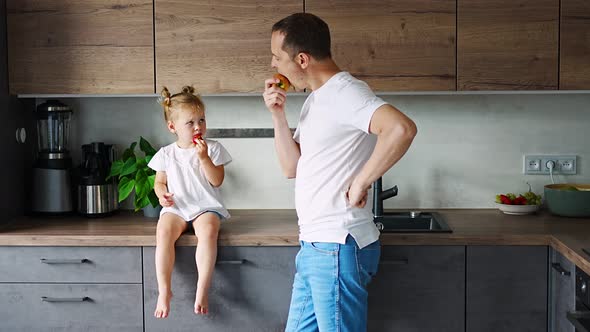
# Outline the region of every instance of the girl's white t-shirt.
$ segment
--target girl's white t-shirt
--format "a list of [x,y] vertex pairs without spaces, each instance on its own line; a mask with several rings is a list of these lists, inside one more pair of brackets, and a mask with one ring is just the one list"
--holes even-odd
[[[201,169],[196,147],[181,149],[175,142],[161,148],[152,158],[147,166],[157,171],[166,171],[168,192],[173,193],[174,206],[168,207],[162,207],[160,215],[169,212],[176,214],[186,221],[191,221],[205,211],[215,211],[222,215],[224,219],[230,218],[230,214],[224,206],[218,188],[212,186]],[[233,160],[221,143],[209,139],[205,139],[208,146],[208,154],[215,166],[228,164]]]

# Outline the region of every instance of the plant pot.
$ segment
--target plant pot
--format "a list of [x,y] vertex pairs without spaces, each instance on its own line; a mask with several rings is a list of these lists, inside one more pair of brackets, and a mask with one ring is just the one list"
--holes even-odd
[[147,206],[142,209],[145,217],[152,218],[159,218],[160,212],[162,210],[162,206],[158,205],[158,206],[154,208],[151,204],[148,204]]

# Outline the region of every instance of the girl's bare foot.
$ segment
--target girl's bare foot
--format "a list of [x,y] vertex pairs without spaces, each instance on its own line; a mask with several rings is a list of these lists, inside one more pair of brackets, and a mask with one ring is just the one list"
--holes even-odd
[[206,291],[198,290],[197,290],[195,299],[194,310],[195,314],[207,314],[208,312],[208,296]]
[[172,297],[172,293],[170,292],[165,292],[159,294],[157,302],[156,309],[153,315],[157,318],[167,318],[169,313],[170,301]]

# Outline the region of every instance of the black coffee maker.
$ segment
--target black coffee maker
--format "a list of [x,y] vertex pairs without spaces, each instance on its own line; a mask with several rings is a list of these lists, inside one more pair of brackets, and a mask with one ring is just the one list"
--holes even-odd
[[82,162],[78,170],[78,213],[88,216],[101,216],[112,213],[119,208],[118,197],[118,191],[116,179],[106,179],[110,172],[111,165],[114,160],[114,153],[113,146],[100,142],[93,142],[93,143],[82,145]]

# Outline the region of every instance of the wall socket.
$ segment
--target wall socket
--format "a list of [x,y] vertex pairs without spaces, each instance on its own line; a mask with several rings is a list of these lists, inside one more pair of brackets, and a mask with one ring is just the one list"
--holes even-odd
[[577,173],[576,165],[577,165],[577,155],[524,155],[523,160],[523,174],[536,175],[546,175],[550,174],[548,162],[552,161],[556,164],[553,170],[553,174],[574,175]]

